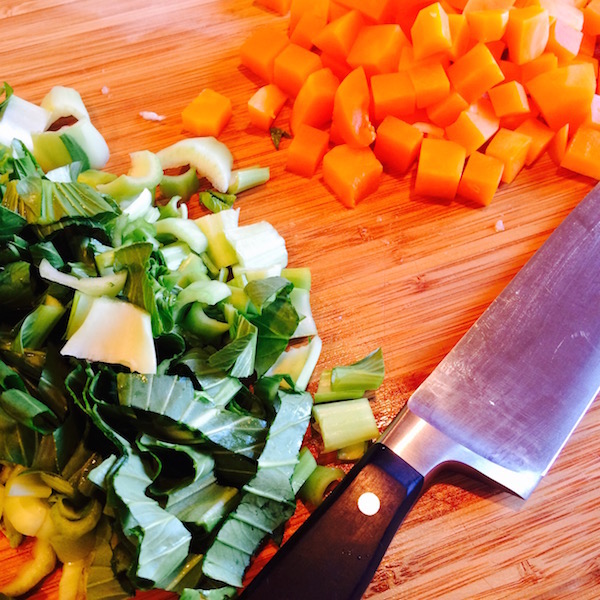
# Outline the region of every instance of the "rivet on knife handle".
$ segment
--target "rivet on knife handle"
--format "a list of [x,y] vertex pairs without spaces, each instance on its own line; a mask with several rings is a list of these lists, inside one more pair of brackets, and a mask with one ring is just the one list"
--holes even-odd
[[309,518],[299,531],[290,538],[240,596],[244,600],[264,600],[272,598],[283,600],[359,600],[369,584],[394,534],[420,494],[424,477],[382,444],[374,444],[361,460]]

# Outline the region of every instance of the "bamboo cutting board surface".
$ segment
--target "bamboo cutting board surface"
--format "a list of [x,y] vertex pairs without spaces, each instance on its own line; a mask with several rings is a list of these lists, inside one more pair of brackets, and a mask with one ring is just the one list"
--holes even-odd
[[[249,126],[245,103],[260,83],[239,64],[238,47],[254,28],[267,23],[286,27],[286,19],[260,9],[249,0],[176,0],[153,2],[146,0],[3,0],[0,4],[0,75],[24,98],[38,103],[53,85],[73,86],[80,92],[95,124],[111,147],[110,171],[127,171],[130,152],[143,149],[157,151],[183,137],[180,110],[206,86],[232,98],[234,115],[220,138],[233,151],[236,167],[270,166],[272,177],[267,185],[238,197],[242,224],[264,219],[272,223],[286,240],[291,266],[309,266],[313,276],[312,308],[324,346],[310,389],[323,368],[353,362],[379,346],[383,347],[387,378],[372,402],[380,427],[384,428],[413,391],[595,182],[558,169],[546,156],[499,192],[489,207],[479,208],[457,201],[441,203],[411,193],[411,175],[401,178],[384,175],[379,190],[352,210],[345,209],[328,191],[319,174],[309,181],[284,171],[286,139],[277,153],[267,135]],[[426,492],[396,536],[364,598],[375,600],[409,600],[590,599],[600,596],[600,406],[595,405],[585,417],[554,466],[527,503],[480,482],[449,474]],[[9,580],[28,557],[28,545],[16,552],[0,539],[0,584]],[[30,597],[56,598],[58,572]],[[274,551],[268,545],[251,569],[252,575]],[[153,111],[166,118],[160,122],[144,120],[139,111]],[[293,531],[307,514],[301,507],[287,530]],[[171,597],[160,591],[142,595],[154,600]],[[276,124],[287,128],[288,107]]]

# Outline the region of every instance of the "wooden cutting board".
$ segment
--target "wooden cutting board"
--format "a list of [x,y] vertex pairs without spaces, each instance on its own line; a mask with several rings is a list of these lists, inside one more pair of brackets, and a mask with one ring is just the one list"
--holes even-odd
[[[499,191],[489,208],[477,208],[456,200],[446,204],[412,194],[411,175],[401,178],[384,175],[379,191],[350,211],[337,202],[318,175],[309,180],[285,172],[286,140],[276,152],[268,136],[250,127],[245,104],[260,82],[239,64],[238,49],[251,30],[266,23],[286,28],[286,19],[264,11],[249,0],[172,0],[163,3],[144,0],[3,0],[0,4],[0,49],[2,76],[24,98],[38,103],[53,85],[73,86],[81,93],[96,126],[106,138],[112,153],[108,168],[118,173],[128,170],[130,152],[143,149],[158,150],[184,137],[179,116],[182,108],[206,86],[231,97],[235,114],[220,138],[231,147],[237,168],[258,164],[271,167],[272,179],[267,185],[239,197],[242,224],[267,219],[286,239],[291,266],[310,266],[313,277],[312,307],[324,347],[314,377],[324,368],[355,361],[379,346],[383,347],[387,378],[372,402],[380,427],[385,427],[412,392],[595,182],[559,169],[546,157]],[[450,474],[426,492],[395,537],[365,597],[374,600],[592,599],[600,596],[600,405],[591,409],[544,480],[527,503],[477,481]],[[11,551],[3,537],[0,541],[0,584],[9,580],[28,556],[28,547]],[[56,598],[58,572],[30,597]],[[274,551],[268,546],[251,570],[255,572]],[[139,112],[152,111],[165,117],[162,121],[144,120]],[[301,507],[288,528],[294,530],[307,514]],[[277,124],[286,127],[290,108],[285,108]],[[170,597],[160,591],[143,595],[154,600]]]

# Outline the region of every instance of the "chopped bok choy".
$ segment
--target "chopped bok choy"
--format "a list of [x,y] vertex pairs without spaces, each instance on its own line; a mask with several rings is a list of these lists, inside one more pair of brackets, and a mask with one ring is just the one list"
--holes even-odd
[[[55,87],[39,106],[18,98],[6,84],[0,108],[0,345],[0,484],[1,526],[15,546],[28,535],[36,537],[32,561],[1,593],[24,595],[58,564],[64,565],[60,585],[66,597],[127,598],[138,589],[164,588],[186,599],[233,598],[250,561],[265,536],[276,535],[294,510],[297,494],[314,469],[314,458],[300,450],[314,404],[306,389],[322,348],[310,307],[310,274],[306,268],[290,268],[284,239],[268,221],[239,225],[240,210],[229,206],[233,158],[227,147],[213,138],[186,139],[160,151],[131,153],[131,171],[121,176],[101,171],[109,156],[79,94],[69,88]],[[201,176],[216,188],[214,212],[192,219],[178,192],[187,199],[198,190]],[[77,122],[52,132],[48,125],[66,116]],[[234,186],[239,193],[249,172],[237,170]],[[165,169],[190,166],[175,182]],[[252,172],[264,182],[269,171]]]

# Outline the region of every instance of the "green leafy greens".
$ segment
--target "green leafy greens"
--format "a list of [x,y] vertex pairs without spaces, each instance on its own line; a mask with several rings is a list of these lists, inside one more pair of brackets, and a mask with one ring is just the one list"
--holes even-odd
[[[116,176],[91,169],[85,142],[66,133],[60,137],[73,161],[51,177],[21,140],[0,148],[0,365],[0,462],[6,484],[35,496],[39,514],[55,515],[43,526],[21,532],[19,500],[2,513],[2,526],[15,544],[25,535],[36,535],[51,546],[62,562],[84,561],[88,598],[127,598],[138,589],[165,588],[188,600],[234,598],[251,558],[267,535],[275,535],[293,512],[299,479],[292,481],[312,408],[311,395],[295,387],[289,374],[265,375],[287,348],[301,319],[292,302],[293,283],[279,274],[288,261],[282,237],[265,221],[257,228],[238,228],[233,195],[208,190],[199,197],[213,217],[210,229],[187,217],[187,206],[174,197],[160,207],[155,201],[156,189],[145,189],[136,196],[116,199],[98,189]],[[186,190],[199,189],[198,175],[186,173]],[[261,262],[255,271],[244,248],[256,250]],[[5,83],[0,117],[13,92]],[[135,372],[134,365],[151,365],[150,372]],[[161,187],[161,202],[169,186]]]

